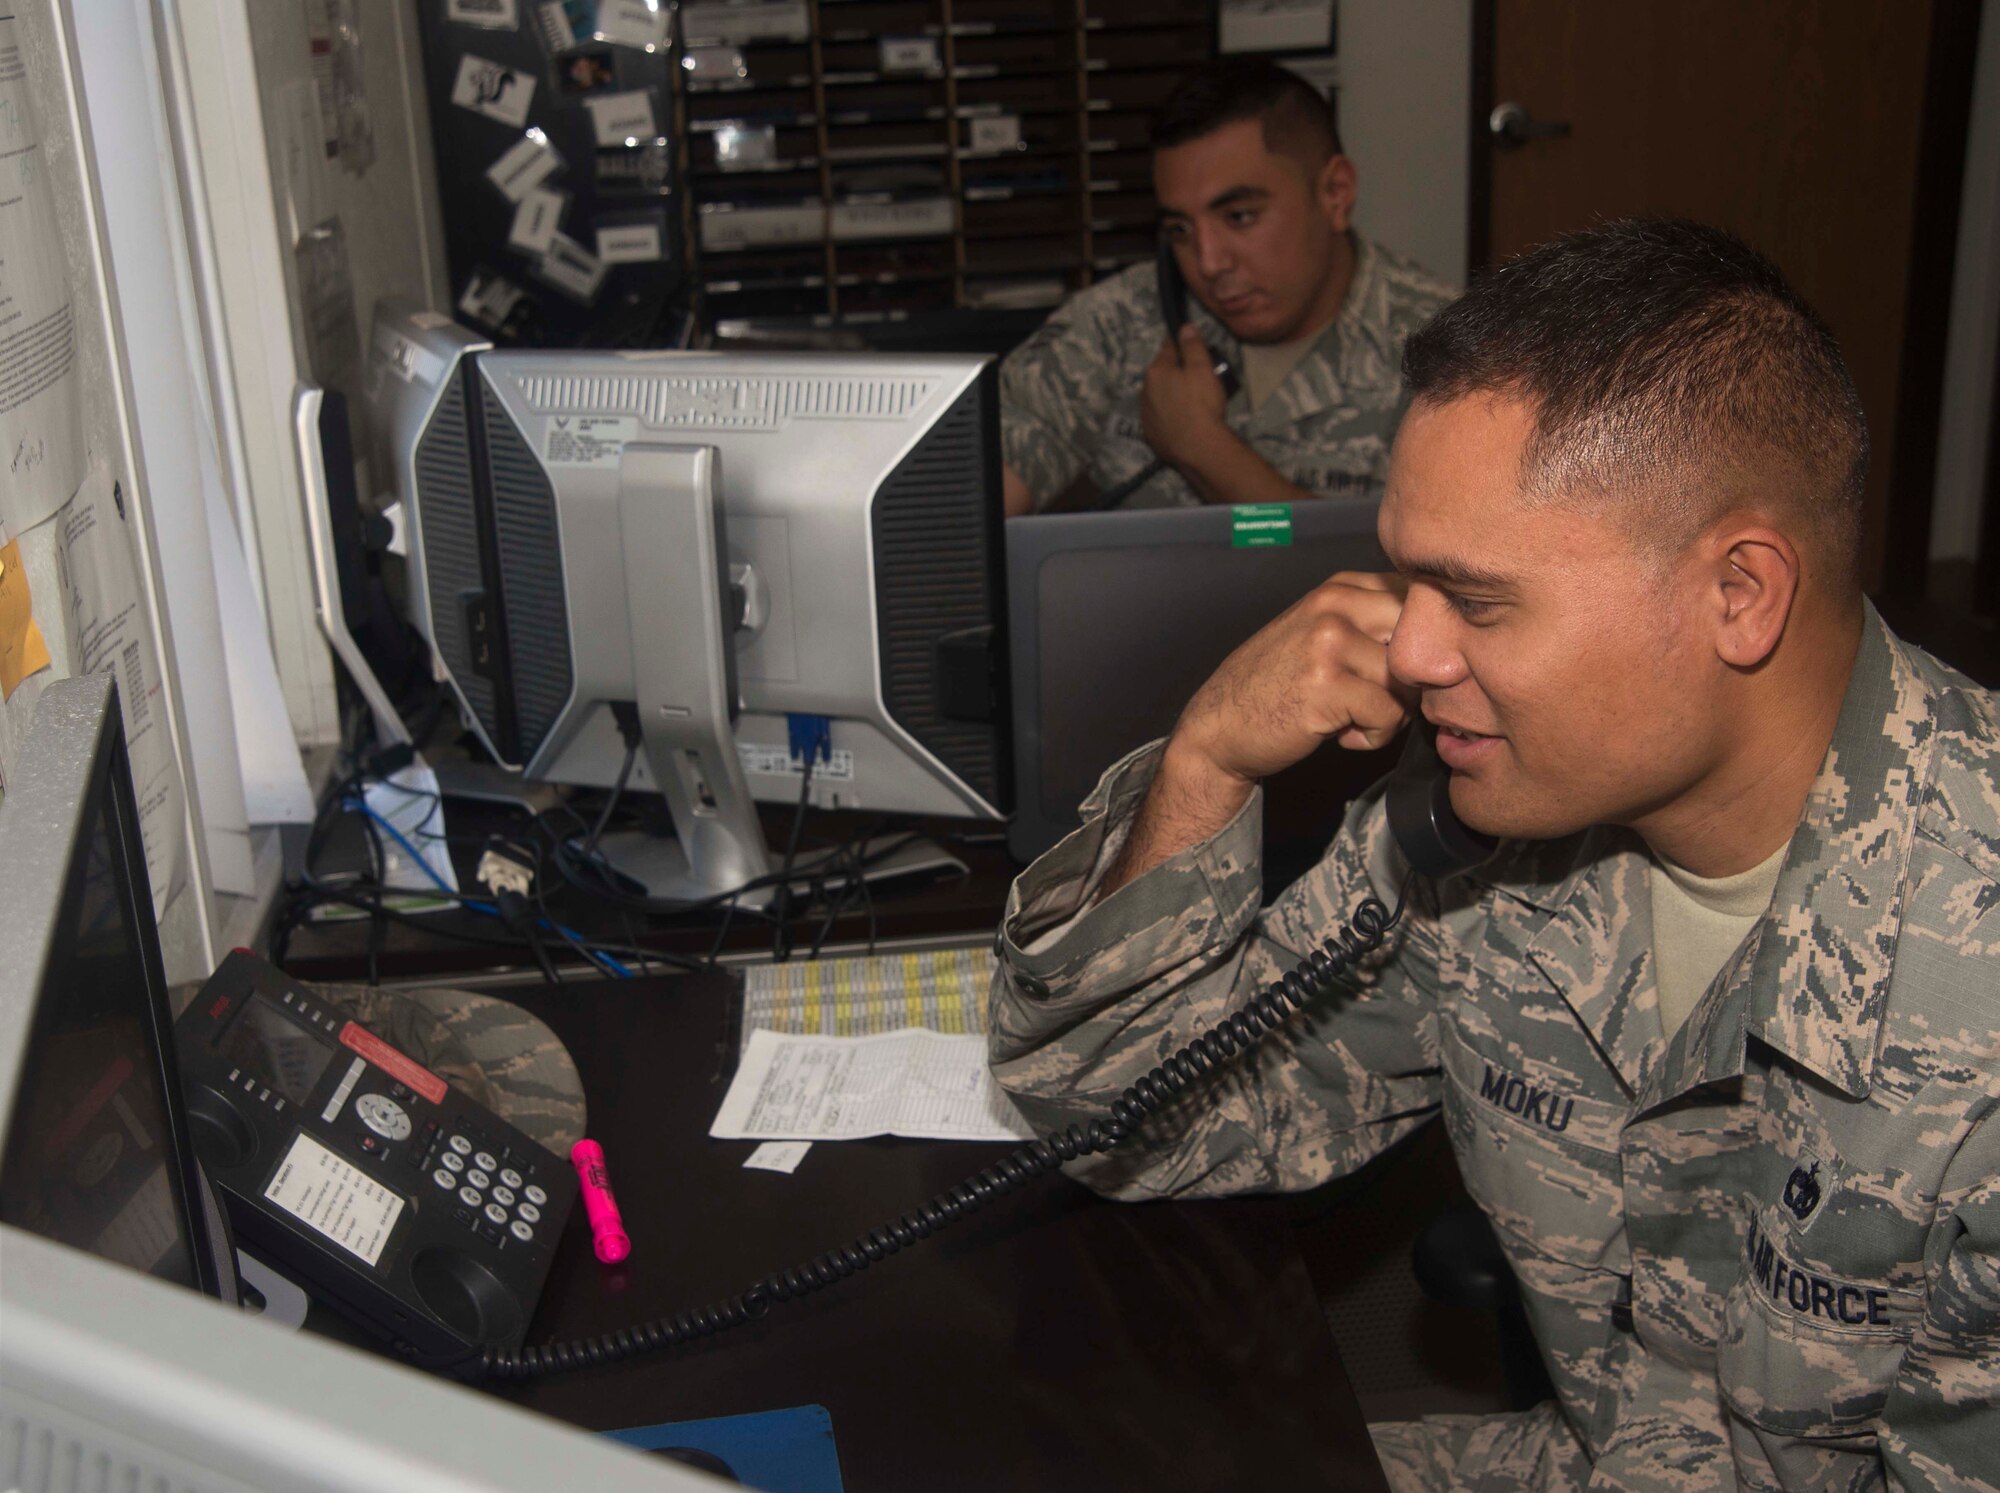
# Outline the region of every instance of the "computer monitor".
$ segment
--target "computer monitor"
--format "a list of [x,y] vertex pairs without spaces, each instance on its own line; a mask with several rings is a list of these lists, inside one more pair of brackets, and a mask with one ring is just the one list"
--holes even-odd
[[[1009,521],[1007,549],[1016,789],[1008,846],[1018,860],[1034,859],[1079,825],[1078,807],[1107,768],[1138,746],[1168,733],[1191,696],[1237,646],[1317,585],[1341,570],[1378,571],[1388,567],[1375,533],[1376,503],[1324,499],[1290,505],[1285,526],[1246,528],[1230,507],[1031,516]],[[1388,766],[1379,756],[1325,749],[1272,785],[1275,791],[1313,816],[1314,826],[1297,826],[1295,815],[1267,816],[1267,832],[1279,837],[1294,829],[1323,846],[1335,827],[1331,812]]]
[[646,748],[634,785],[665,793],[688,864],[642,876],[657,894],[713,894],[770,871],[750,800],[793,802],[802,792],[789,718],[827,717],[832,757],[814,768],[814,805],[1000,820],[1010,801],[996,372],[983,357],[857,354],[495,352],[461,329],[409,306],[386,301],[376,311],[370,382],[411,536],[413,610],[469,722],[493,755],[538,780],[609,787],[626,757],[612,706],[635,705]]
[[95,674],[54,684],[44,692],[0,809],[0,866],[6,867],[6,899],[0,907],[0,1468],[8,1487],[318,1488],[702,1488],[718,1484],[383,1359],[258,1322],[235,1307],[227,1237],[194,1159],[174,1059],[170,1014],[113,678]]

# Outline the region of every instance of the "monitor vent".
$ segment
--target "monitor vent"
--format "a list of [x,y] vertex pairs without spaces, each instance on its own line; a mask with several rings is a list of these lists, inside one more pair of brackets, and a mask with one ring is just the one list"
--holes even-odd
[[494,392],[482,381],[486,438],[500,574],[513,683],[519,760],[525,764],[533,757],[568,702],[573,686],[567,607],[554,495],[542,468]]
[[198,1485],[177,1473],[138,1459],[112,1440],[76,1434],[70,1427],[27,1418],[11,1411],[0,1418],[0,1484],[12,1493],[131,1493],[198,1493]]
[[519,392],[533,410],[635,414],[651,427],[666,429],[775,430],[788,420],[806,418],[854,418],[903,419],[933,396],[939,381],[928,377],[836,376],[796,377],[714,377],[639,375],[575,376],[528,375],[517,378]]
[[877,491],[872,514],[882,686],[888,715],[991,804],[1003,804],[1000,732],[994,725],[947,720],[939,709],[936,646],[942,635],[991,624],[997,617],[997,481],[989,494],[987,466],[999,460],[989,433],[989,380],[983,379],[968,388],[953,407],[938,420]]
[[491,741],[500,739],[496,694],[491,681],[473,667],[462,598],[483,586],[474,480],[462,383],[455,375],[447,383],[415,453],[417,506],[434,646]]

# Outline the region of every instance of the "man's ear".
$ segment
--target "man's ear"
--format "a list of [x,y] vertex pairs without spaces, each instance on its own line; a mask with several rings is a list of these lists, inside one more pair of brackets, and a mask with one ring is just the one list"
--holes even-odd
[[1321,168],[1315,182],[1315,197],[1335,231],[1343,233],[1349,229],[1357,197],[1358,177],[1353,163],[1346,155],[1336,154],[1330,157]]
[[1783,635],[1798,593],[1802,567],[1796,544],[1781,531],[1764,524],[1738,522],[1717,529],[1708,542],[1717,623],[1716,644],[1718,655],[1733,668],[1757,668],[1774,652]]

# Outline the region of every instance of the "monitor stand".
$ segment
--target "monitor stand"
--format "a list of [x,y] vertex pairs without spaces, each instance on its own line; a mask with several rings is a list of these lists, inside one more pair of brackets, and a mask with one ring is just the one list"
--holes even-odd
[[[609,867],[656,899],[672,901],[734,900],[745,908],[767,908],[778,892],[768,880],[779,868],[770,853],[734,740],[735,645],[717,452],[712,447],[632,443],[622,449],[618,501],[637,710],[648,767],[667,801],[675,832],[672,838],[635,832],[606,834],[597,849]],[[964,864],[930,842],[885,837],[869,844],[887,847],[862,873],[868,882],[965,872]],[[809,883],[839,852],[819,852],[794,861],[792,884]]]

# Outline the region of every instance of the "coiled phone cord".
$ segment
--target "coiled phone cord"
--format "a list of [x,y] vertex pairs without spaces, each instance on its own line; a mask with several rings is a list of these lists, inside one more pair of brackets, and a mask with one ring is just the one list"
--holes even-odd
[[1401,918],[1409,884],[1406,880],[1393,911],[1373,895],[1362,900],[1352,919],[1239,1010],[1202,1032],[1116,1097],[1106,1118],[1071,1126],[1017,1148],[998,1161],[891,1222],[797,1267],[776,1271],[732,1297],[610,1333],[509,1351],[488,1350],[475,1364],[479,1377],[523,1379],[603,1365],[715,1334],[762,1317],[771,1306],[818,1292],[937,1232],[1002,1195],[1077,1157],[1108,1151],[1135,1133],[1146,1119],[1205,1074],[1224,1065],[1264,1039],[1382,943]]

